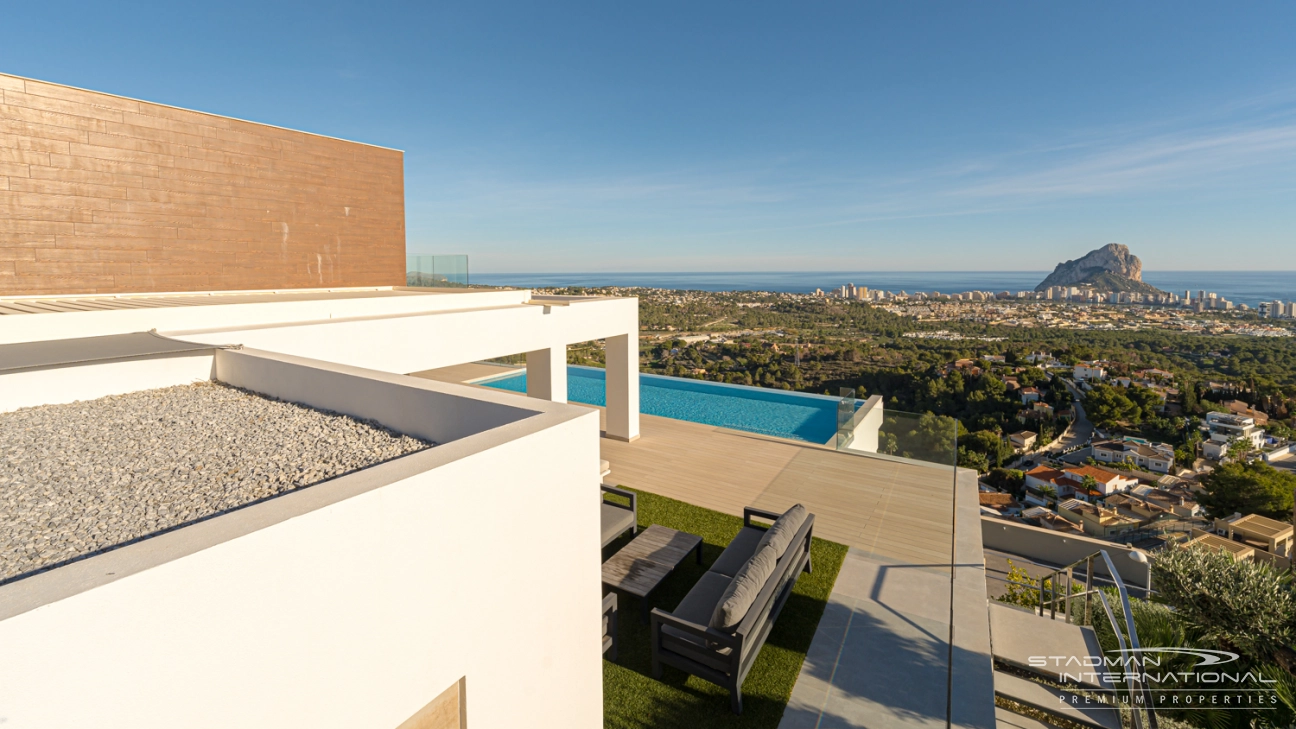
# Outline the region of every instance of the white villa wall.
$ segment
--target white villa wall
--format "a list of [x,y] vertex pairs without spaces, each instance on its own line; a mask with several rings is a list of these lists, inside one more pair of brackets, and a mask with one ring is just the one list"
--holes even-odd
[[[545,306],[526,305],[446,311],[438,313],[328,320],[240,329],[166,331],[162,333],[187,341],[217,344],[241,344],[253,348],[392,373],[408,373],[525,352],[563,353],[567,344],[607,338],[607,436],[629,441],[639,436],[638,367],[638,300],[633,298],[607,298]],[[549,389],[539,388],[530,394],[558,394],[557,400],[566,400],[566,369],[550,366],[546,373],[552,378]],[[557,354],[550,361],[561,361],[565,355]]]
[[[182,306],[161,306],[148,308],[17,315],[5,316],[0,322],[0,344],[26,342],[160,330],[238,327],[368,316],[394,315],[471,307],[516,306],[530,298],[530,290],[477,290],[448,293],[422,293],[418,295],[394,295],[387,289],[372,289],[373,296],[362,295],[368,290],[343,289],[346,298],[327,298],[327,292],[317,299]],[[188,299],[204,296],[200,293],[189,292],[174,295]],[[212,296],[241,292],[212,292]],[[302,289],[287,293],[303,295]],[[166,298],[160,294],[144,298]],[[131,299],[127,294],[117,298]]]
[[214,357],[211,351],[159,357],[153,356],[75,366],[17,371],[0,375],[0,412],[48,404],[60,404],[158,388],[210,380],[214,371]]
[[[529,290],[475,291],[394,295],[389,291],[355,297],[124,310],[15,315],[0,319],[0,344],[156,330],[165,335],[200,343],[232,344],[391,373],[402,374],[514,354],[550,350],[555,361],[563,361],[566,345],[598,339],[607,339],[607,437],[633,441],[639,434],[638,369],[638,301],[634,298],[567,297],[533,298]],[[548,391],[556,401],[565,400],[565,370],[552,366]]]
[[548,307],[525,305],[496,308],[475,308],[436,313],[326,320],[251,328],[228,327],[213,331],[171,330],[159,333],[188,341],[217,344],[241,344],[253,348],[400,374],[556,347],[638,331],[637,299],[602,299],[587,303]]
[[[396,727],[439,693],[466,675],[468,721],[474,729],[601,727],[600,563],[598,549],[598,413],[545,403],[550,426],[523,432],[530,419],[343,478],[361,477],[415,458],[451,458],[435,467],[0,620],[0,721],[12,728],[93,727],[97,729],[306,727],[325,729]],[[326,483],[1,588],[0,595],[29,581],[56,579],[64,570],[87,574],[163,542],[173,542],[249,515],[309,498]],[[505,430],[522,434],[477,451],[473,446]]]

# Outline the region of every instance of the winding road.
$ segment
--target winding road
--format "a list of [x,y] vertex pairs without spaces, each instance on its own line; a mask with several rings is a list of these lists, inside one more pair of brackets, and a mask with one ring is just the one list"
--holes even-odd
[[1037,464],[1042,458],[1060,453],[1066,449],[1075,446],[1083,446],[1091,440],[1094,434],[1094,426],[1087,418],[1081,400],[1081,394],[1076,386],[1070,380],[1062,379],[1073,399],[1072,406],[1074,413],[1074,419],[1062,433],[1045,447],[1023,455],[1022,461],[1029,460]]

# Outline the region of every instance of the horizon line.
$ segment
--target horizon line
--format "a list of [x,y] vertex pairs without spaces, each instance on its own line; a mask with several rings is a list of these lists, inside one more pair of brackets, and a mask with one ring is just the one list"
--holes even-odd
[[[588,271],[566,270],[544,271],[476,271],[475,273],[485,275],[553,275],[576,274],[586,275],[609,274],[794,274],[825,274],[834,275],[892,273],[938,273],[961,274],[1000,273],[1051,273],[1046,269],[1011,269],[953,270],[880,269],[864,270],[783,270],[604,270]],[[1159,269],[1141,272],[1145,275],[1149,273],[1296,273],[1296,269]]]

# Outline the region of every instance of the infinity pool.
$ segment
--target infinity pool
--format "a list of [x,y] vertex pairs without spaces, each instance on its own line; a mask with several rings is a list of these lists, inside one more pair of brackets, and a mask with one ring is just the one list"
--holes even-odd
[[[640,405],[642,413],[822,444],[826,443],[835,435],[837,399],[832,397],[655,375],[640,374]],[[597,368],[568,366],[568,399],[574,402],[602,406],[606,404],[605,370]],[[485,386],[517,392],[526,392],[526,376],[524,372],[477,383]]]

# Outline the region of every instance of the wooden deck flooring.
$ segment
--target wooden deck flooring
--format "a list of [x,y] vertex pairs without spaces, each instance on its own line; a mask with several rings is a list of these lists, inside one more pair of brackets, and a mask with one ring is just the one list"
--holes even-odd
[[[657,416],[641,415],[641,438],[631,443],[601,438],[601,457],[611,463],[612,472],[604,482],[643,490],[738,516],[746,505],[780,512],[799,502],[816,514],[816,535],[852,547],[887,562],[949,570],[952,547],[954,468],[844,453],[824,447]],[[508,369],[497,365],[473,363],[412,374],[448,382],[468,382]]]
[[641,438],[631,444],[604,438],[601,442],[602,457],[611,463],[612,472],[605,482],[636,488],[738,516],[747,505],[781,512],[799,501],[816,515],[816,535],[857,548],[869,555],[903,564],[946,566],[951,560],[954,469],[838,452],[830,449],[667,418],[641,415]]

